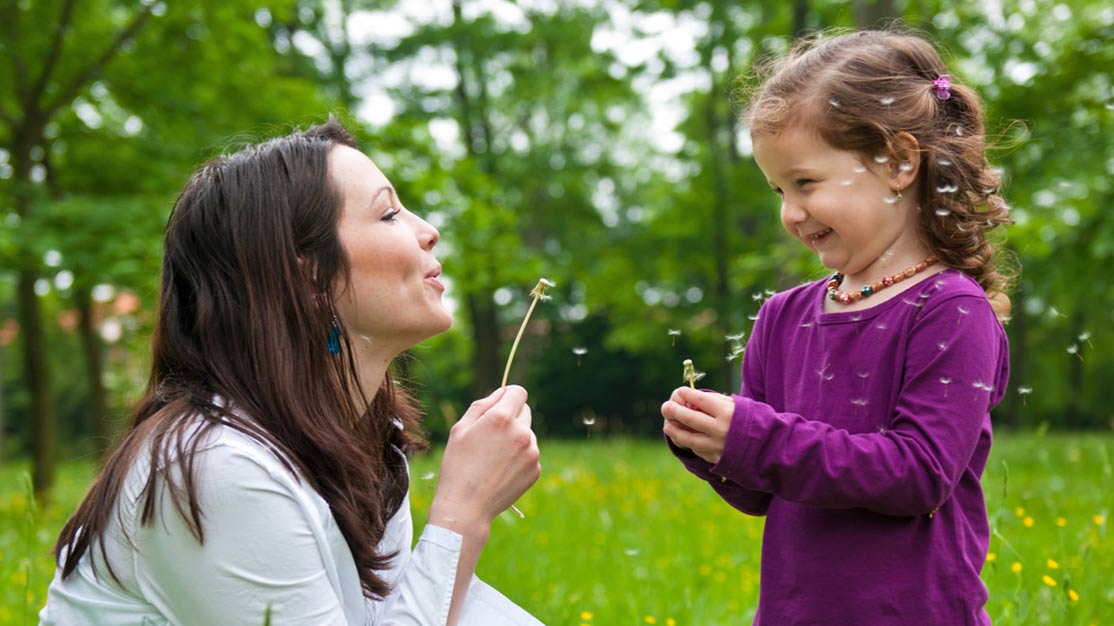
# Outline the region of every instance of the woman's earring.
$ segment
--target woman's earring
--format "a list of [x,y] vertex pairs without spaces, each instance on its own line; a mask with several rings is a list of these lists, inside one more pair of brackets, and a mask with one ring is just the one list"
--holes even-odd
[[327,347],[329,353],[333,355],[339,354],[340,350],[340,340],[341,332],[338,321],[335,314],[332,315],[332,326],[328,332]]

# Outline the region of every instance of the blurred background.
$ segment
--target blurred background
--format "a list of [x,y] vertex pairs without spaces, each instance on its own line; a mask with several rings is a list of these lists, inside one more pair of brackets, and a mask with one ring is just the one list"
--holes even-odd
[[0,460],[28,462],[36,493],[49,493],[59,462],[102,456],[145,386],[163,226],[176,194],[192,170],[209,157],[337,114],[361,137],[362,147],[396,184],[404,204],[442,230],[439,248],[456,322],[452,330],[413,349],[400,368],[426,406],[428,430],[438,439],[472,399],[498,385],[509,348],[539,276],[558,283],[534,313],[510,378],[530,388],[540,438],[658,437],[660,403],[681,380],[681,360],[692,357],[711,388],[737,389],[740,350],[763,298],[826,271],[779,227],[777,202],[751,158],[749,137],[738,121],[738,96],[756,59],[785,50],[795,36],[822,28],[868,26],[900,19],[940,43],[954,80],[975,87],[986,100],[989,134],[1015,222],[1003,239],[1023,267],[1013,293],[1011,390],[993,417],[999,429],[1110,430],[1114,415],[1108,387],[1114,378],[1114,220],[1111,216],[1114,7],[1102,0],[697,1],[543,0],[288,1],[1,0],[0,24]]

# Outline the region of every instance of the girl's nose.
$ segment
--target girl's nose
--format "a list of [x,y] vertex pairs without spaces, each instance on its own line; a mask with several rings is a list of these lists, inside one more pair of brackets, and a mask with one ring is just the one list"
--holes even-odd
[[782,200],[781,209],[781,215],[783,223],[787,224],[798,224],[804,222],[807,218],[807,213],[800,204],[787,197]]

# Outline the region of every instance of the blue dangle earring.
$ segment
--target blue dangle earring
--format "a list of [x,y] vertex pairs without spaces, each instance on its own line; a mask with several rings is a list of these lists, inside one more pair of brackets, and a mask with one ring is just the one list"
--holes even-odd
[[329,331],[327,341],[327,349],[330,354],[335,355],[340,353],[340,344],[341,330],[337,319],[335,313],[332,316],[332,326]]

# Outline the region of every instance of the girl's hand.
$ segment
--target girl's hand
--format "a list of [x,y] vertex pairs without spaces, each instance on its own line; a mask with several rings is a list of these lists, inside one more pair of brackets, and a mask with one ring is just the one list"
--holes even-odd
[[527,392],[522,387],[513,385],[498,389],[485,398],[475,401],[464,415],[452,428],[443,457],[436,491],[430,510],[429,522],[466,535],[486,537],[492,520],[500,513],[510,507],[538,478],[541,471],[536,437],[531,429],[532,413],[526,402]]
[[728,431],[734,414],[735,404],[733,398],[721,394],[701,391],[682,386],[674,390],[669,400],[662,405],[661,412],[665,421],[662,432],[677,446],[691,450],[704,460],[714,464],[719,462],[722,455]]

